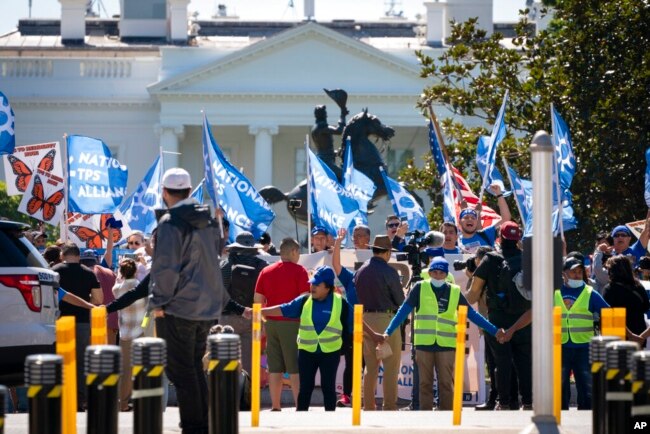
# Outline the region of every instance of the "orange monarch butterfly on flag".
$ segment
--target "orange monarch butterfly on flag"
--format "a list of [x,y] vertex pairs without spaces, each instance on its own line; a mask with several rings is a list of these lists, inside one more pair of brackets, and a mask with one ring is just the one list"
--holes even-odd
[[[85,248],[94,249],[100,249],[104,248],[104,240],[108,240],[109,232],[105,222],[113,215],[109,214],[102,214],[99,223],[99,228],[95,229],[87,226],[77,225],[70,225],[67,229],[71,232],[85,245]],[[122,229],[113,229],[113,241],[116,243],[122,239]]]
[[[15,180],[16,187],[21,193],[25,192],[30,181],[33,173],[32,169],[23,161],[14,155],[7,155],[12,172],[18,177]],[[42,158],[37,167],[37,168],[50,173],[54,168],[54,164],[56,153],[56,149],[52,149]]]
[[45,196],[43,184],[39,175],[35,175],[32,190],[32,197],[28,200],[26,208],[27,212],[32,216],[42,210],[43,220],[50,221],[56,214],[57,206],[60,205],[64,198],[64,193],[63,189],[58,190],[47,198]]

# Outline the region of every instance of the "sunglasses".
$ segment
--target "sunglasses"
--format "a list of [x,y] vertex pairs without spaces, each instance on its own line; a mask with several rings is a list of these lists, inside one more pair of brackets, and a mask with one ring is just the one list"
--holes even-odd
[[630,237],[630,235],[626,233],[618,233],[614,235],[613,238]]
[[386,225],[388,226],[386,227],[391,228],[395,228],[399,227],[400,223],[391,223]]
[[127,244],[130,245],[139,245],[137,246],[141,245],[141,242],[137,241],[128,241]]

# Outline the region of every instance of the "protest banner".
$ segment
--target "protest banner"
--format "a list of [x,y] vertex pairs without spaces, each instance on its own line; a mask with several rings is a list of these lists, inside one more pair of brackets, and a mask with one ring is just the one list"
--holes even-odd
[[7,186],[7,194],[10,196],[23,194],[27,191],[33,174],[38,169],[51,173],[60,178],[63,178],[63,171],[61,159],[59,142],[45,143],[21,146],[17,146],[12,154],[3,156],[5,174]]

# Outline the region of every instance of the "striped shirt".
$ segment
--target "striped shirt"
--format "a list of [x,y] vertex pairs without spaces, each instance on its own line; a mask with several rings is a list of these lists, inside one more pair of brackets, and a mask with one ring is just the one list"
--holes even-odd
[[[146,299],[139,299],[129,306],[119,311],[119,327],[120,339],[128,340],[132,340],[139,337],[143,334],[143,330],[141,324],[146,311]],[[126,292],[135,288],[139,283],[137,279],[127,279],[116,283],[113,289],[114,298],[118,298]]]

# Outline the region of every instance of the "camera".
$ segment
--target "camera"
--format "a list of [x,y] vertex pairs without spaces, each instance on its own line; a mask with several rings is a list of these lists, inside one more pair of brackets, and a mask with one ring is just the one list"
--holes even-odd
[[288,207],[293,210],[294,210],[301,207],[302,205],[302,200],[298,199],[289,199],[288,202]]
[[463,261],[461,260],[457,260],[453,262],[453,267],[455,271],[458,271],[466,269],[471,273],[475,273],[474,272],[477,268],[476,261],[475,263],[476,255],[474,255],[470,257]]

